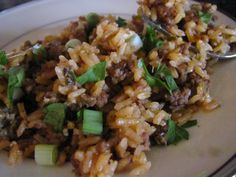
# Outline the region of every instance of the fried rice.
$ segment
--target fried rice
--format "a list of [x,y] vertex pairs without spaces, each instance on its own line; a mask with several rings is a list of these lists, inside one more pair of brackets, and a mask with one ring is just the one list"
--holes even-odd
[[[232,50],[236,40],[236,30],[224,25],[215,25],[215,18],[216,6],[208,3],[188,5],[188,0],[139,0],[139,9],[130,21],[112,16],[100,16],[94,13],[90,15],[96,23],[90,24],[90,18],[82,16],[76,21],[71,22],[60,34],[48,36],[34,43],[27,40],[19,50],[6,55],[8,59],[7,63],[2,62],[0,76],[0,98],[1,102],[0,115],[0,149],[9,152],[9,164],[14,165],[20,163],[27,158],[35,158],[36,145],[55,145],[59,152],[54,165],[62,165],[69,161],[74,167],[74,171],[77,176],[94,176],[105,177],[112,176],[116,173],[127,172],[132,176],[140,176],[146,173],[151,167],[151,162],[146,158],[146,153],[154,145],[164,146],[177,143],[182,139],[188,139],[188,133],[183,126],[191,120],[194,113],[200,110],[212,111],[220,106],[209,93],[211,59],[206,53],[210,51],[223,54]],[[100,133],[87,132],[92,128],[84,132],[86,120],[84,111],[98,111],[103,114],[102,122],[91,122],[92,125],[99,124]],[[141,16],[145,15],[152,20],[161,22],[176,38],[170,39],[144,23]],[[23,65],[24,75],[21,83],[19,76],[13,83],[10,70]],[[48,118],[50,105],[55,105],[59,103],[65,107],[65,112],[59,113],[62,109],[53,110],[54,115]],[[104,78],[101,73],[96,73],[98,66],[105,63]],[[173,126],[183,134],[179,137],[172,135]],[[64,114],[62,122],[57,118]],[[195,46],[197,50],[193,51],[190,46]],[[79,116],[82,111],[83,119]]]

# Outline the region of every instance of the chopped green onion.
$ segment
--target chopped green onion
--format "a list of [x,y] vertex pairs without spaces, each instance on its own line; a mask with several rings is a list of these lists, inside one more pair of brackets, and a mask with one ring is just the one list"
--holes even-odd
[[97,23],[98,25],[99,20],[99,16],[95,13],[91,12],[93,13],[89,13],[86,17],[86,18],[88,25],[88,31],[91,32],[91,31],[95,26],[96,28]]
[[131,37],[127,42],[133,47],[134,51],[138,51],[143,45],[143,43],[141,39],[138,34],[135,33],[135,34],[131,36]]
[[102,62],[101,62],[97,64],[96,64],[83,74],[80,76],[76,78],[76,81],[80,84],[82,85],[89,82],[96,82],[102,80],[106,79],[105,78],[106,68],[106,62],[104,61]]
[[57,160],[58,154],[58,149],[56,145],[44,144],[39,144],[35,146],[35,159],[36,163],[40,165],[44,165],[46,166],[55,165]]
[[126,20],[120,17],[118,17],[117,21],[116,19],[116,23],[117,23],[119,27],[122,27],[127,25]]
[[35,44],[32,48],[33,57],[37,62],[41,60],[43,61],[46,60],[47,56],[47,52],[45,48],[40,44]]
[[7,56],[5,52],[6,51],[0,50],[0,65],[6,65],[8,61],[7,58]]
[[168,128],[167,136],[167,140],[168,144],[176,144],[183,139],[187,140],[189,139],[189,135],[188,131],[187,131],[182,127],[178,126],[173,120],[169,119],[167,122]]
[[25,71],[23,66],[15,66],[17,67],[13,67],[9,69],[8,74],[8,88],[7,92],[8,98],[11,104],[12,104],[13,100],[14,100],[13,98],[14,92],[18,90],[18,88],[21,88],[23,84],[23,82],[25,78]]
[[198,11],[198,15],[201,21],[207,24],[211,21],[213,15],[211,13],[207,12]]
[[44,109],[45,114],[44,121],[44,122],[52,126],[54,130],[58,132],[61,131],[62,131],[65,117],[65,112],[66,106],[62,103],[53,103],[49,105]]
[[65,45],[66,50],[67,49],[71,48],[75,48],[77,46],[81,44],[81,41],[77,39],[70,39]]
[[102,133],[103,129],[103,113],[99,111],[90,110],[88,109],[84,109],[83,112],[83,125],[82,129],[83,133],[87,134],[91,134],[100,135]]
[[147,52],[148,52],[152,50],[154,48],[161,48],[163,45],[163,40],[157,38],[157,36],[156,32],[153,27],[149,26],[147,26],[146,34],[145,35],[143,39],[143,44],[144,42],[143,49]]

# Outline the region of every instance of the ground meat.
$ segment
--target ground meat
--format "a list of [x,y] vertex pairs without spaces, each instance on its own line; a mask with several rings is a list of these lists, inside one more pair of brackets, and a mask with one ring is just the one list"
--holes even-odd
[[10,110],[7,108],[0,108],[0,137],[2,138],[6,137],[10,137],[10,139],[14,138],[16,135],[16,133],[15,132],[18,124],[18,120],[16,114],[15,115],[14,111]]
[[74,72],[67,68],[64,68],[63,71],[63,73],[66,78],[67,84],[70,85],[75,85],[76,83],[75,79],[75,75]]
[[45,105],[48,104],[59,102],[59,97],[58,99],[57,94],[51,91],[49,91],[45,93],[44,97],[43,102]]
[[80,97],[80,102],[78,103],[82,106],[80,107],[86,106],[87,107],[91,107],[95,106],[97,101],[95,97],[90,96],[87,94],[82,94]]
[[50,59],[58,59],[59,55],[63,55],[65,52],[65,48],[63,44],[60,42],[62,41],[56,40],[54,41],[53,41],[47,44],[46,48],[48,57]]
[[105,92],[104,91],[97,97],[97,101],[96,105],[100,108],[104,106],[106,103],[107,105],[109,95]]
[[186,84],[190,89],[191,87],[191,89],[195,87],[201,82],[205,82],[206,85],[209,85],[209,80],[207,80],[198,75],[197,73],[193,72],[191,73],[189,73],[187,79]]
[[24,82],[24,86],[23,84],[24,90],[27,92],[25,93],[30,93],[34,88],[36,84],[34,80],[29,78],[26,78]]
[[[65,43],[66,42],[70,39],[71,39],[75,38],[78,39],[83,42],[86,41],[87,41],[87,37],[86,30],[81,30],[79,26],[80,26],[78,21],[74,21],[70,23],[68,27],[67,26],[62,34],[62,39]],[[79,20],[82,22],[86,21],[85,17],[79,17]]]
[[179,65],[177,69],[177,70],[179,74],[179,78],[177,80],[177,84],[178,86],[182,86],[186,83],[187,77],[188,76],[187,73],[188,65],[184,63],[180,65]]
[[33,79],[34,81],[36,77],[38,72],[40,71],[41,67],[35,60],[32,60],[28,62],[26,66],[27,69],[25,70],[26,72],[26,78]]
[[121,61],[120,63],[116,64],[115,63],[112,67],[108,69],[109,76],[111,76],[112,82],[114,84],[116,84],[124,80],[125,80],[125,79],[129,74],[132,71],[130,71],[128,63],[125,61]]
[[232,52],[236,52],[236,42],[230,44],[230,49],[231,47]]
[[168,25],[174,25],[175,23],[174,21],[175,17],[177,14],[175,7],[168,8],[170,7],[165,6],[165,4],[163,4],[163,1],[155,1],[154,5],[155,7],[158,19],[159,20],[165,24]]
[[135,29],[134,30],[139,34],[141,34],[143,30],[144,26],[144,24],[142,18],[141,18],[138,16],[133,16],[132,20],[132,24],[133,24]]
[[36,97],[34,93],[30,92],[31,93],[27,93],[22,97],[20,97],[22,98],[18,101],[24,103],[25,111],[26,109],[27,114],[29,114],[33,112],[38,108],[38,104],[36,100],[35,101],[35,97]]
[[168,129],[167,125],[163,126],[159,125],[157,126],[156,127],[156,131],[151,135],[150,139],[151,145],[167,145],[166,137],[165,137],[168,130]]
[[64,141],[66,141],[66,137],[61,133],[58,132],[58,133],[53,130],[49,127],[46,128],[42,129],[41,129],[33,136],[34,138],[35,143],[40,144],[54,144],[59,145],[63,144]]
[[182,109],[188,104],[189,98],[191,94],[191,90],[188,88],[183,88],[182,90],[178,90],[173,93],[173,95],[166,95],[166,99],[169,103],[169,109],[173,112],[175,112]]

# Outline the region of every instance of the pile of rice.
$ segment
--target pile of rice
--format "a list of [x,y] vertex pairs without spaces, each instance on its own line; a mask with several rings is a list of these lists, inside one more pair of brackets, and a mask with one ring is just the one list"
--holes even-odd
[[[187,10],[188,0],[139,0],[138,14],[124,27],[119,27],[116,21],[116,17],[110,16],[99,16],[99,22],[88,37],[86,32],[87,24],[86,17],[79,17],[78,21],[72,22],[58,36],[48,36],[42,41],[37,42],[44,46],[48,54],[46,61],[39,66],[33,63],[33,54],[29,52],[22,58],[9,60],[6,70],[13,66],[22,65],[26,67],[26,78],[23,85],[25,95],[24,99],[16,102],[13,108],[9,109],[9,102],[7,98],[7,80],[0,77],[0,98],[1,102],[0,117],[1,124],[0,141],[0,149],[9,151],[9,164],[18,164],[25,158],[33,158],[35,144],[54,144],[60,147],[57,165],[62,165],[67,161],[71,161],[77,176],[89,176],[108,177],[120,172],[128,172],[132,176],[141,176],[151,168],[151,163],[147,158],[145,152],[150,150],[151,145],[156,144],[167,145],[166,135],[168,127],[167,120],[172,119],[180,126],[192,118],[193,113],[201,109],[209,111],[216,109],[219,105],[209,94],[210,71],[209,64],[210,59],[206,52],[211,51],[218,53],[226,53],[230,51],[236,41],[236,30],[223,25],[218,26],[214,25],[214,19],[208,24],[201,21],[196,12],[201,11],[214,14],[217,6],[209,4],[194,4]],[[64,124],[62,132],[56,132],[43,121],[44,113],[43,109],[50,103],[65,103],[71,113],[77,112],[83,108],[92,108],[103,112],[105,116],[104,121],[104,131],[102,135],[91,135],[83,134],[81,127],[74,119],[75,114],[71,114]],[[145,36],[147,29],[139,16],[145,15],[154,21],[158,20],[163,23],[166,27],[176,38],[170,39],[157,32],[157,36],[163,40],[163,47],[155,48],[146,53],[128,41],[135,34]],[[145,70],[139,67],[139,58],[143,58],[150,68],[155,69],[161,63],[165,63],[179,87],[172,95],[160,88],[153,88],[149,86],[145,78]],[[81,85],[71,78],[71,72],[78,76],[84,73],[90,68],[102,61],[106,61],[106,79]],[[81,42],[73,48],[65,49],[65,44],[71,39],[77,39]],[[27,51],[34,45],[28,41],[21,47],[21,51]],[[192,51],[190,46],[195,45],[198,51]],[[2,121],[8,121],[7,125],[2,126]]]

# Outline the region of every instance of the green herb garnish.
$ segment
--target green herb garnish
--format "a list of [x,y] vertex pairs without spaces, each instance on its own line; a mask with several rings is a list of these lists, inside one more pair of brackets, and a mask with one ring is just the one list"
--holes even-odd
[[21,88],[23,84],[23,82],[25,78],[25,70],[23,66],[15,66],[17,67],[13,67],[9,69],[8,74],[8,86],[7,95],[9,100],[12,105],[13,101],[13,96],[15,91],[19,90],[19,88]]
[[197,120],[191,120],[187,122],[180,127],[184,128],[189,128],[197,125]]
[[95,13],[91,12],[93,13],[89,13],[86,17],[86,18],[88,25],[88,31],[91,32],[93,28],[97,27],[96,26],[99,22],[99,16]]
[[7,58],[7,56],[5,52],[6,51],[0,50],[0,65],[6,65],[8,61]]
[[168,87],[171,92],[172,92],[177,89],[178,89],[178,87],[170,71],[166,65],[164,64],[159,64],[157,68],[157,70],[156,70],[154,75],[157,77],[160,77],[164,79],[165,80]]
[[143,49],[147,52],[148,52],[152,50],[154,48],[161,48],[163,45],[163,40],[157,38],[157,35],[155,30],[151,26],[147,26],[146,33],[143,39],[143,44],[144,42]]
[[198,15],[201,21],[207,24],[211,21],[213,15],[210,13],[206,12],[198,11]]
[[80,84],[82,85],[89,82],[96,82],[102,80],[106,79],[105,78],[106,68],[106,62],[104,61],[102,62],[101,62],[97,64],[96,64],[90,68],[90,69],[80,76],[76,78],[76,81]]
[[54,130],[58,132],[62,131],[65,117],[65,112],[66,106],[62,103],[53,103],[49,105],[44,109],[45,114],[44,121],[44,122],[52,126]]
[[[168,93],[172,94],[172,92],[178,88],[171,74],[167,68],[167,67],[165,68],[164,72],[159,69],[155,72],[154,76],[150,74],[142,58],[138,62],[138,66],[139,68],[143,68],[144,70],[145,79],[149,85],[149,86],[154,87],[158,87],[165,88],[170,92]],[[164,81],[160,79],[163,74],[163,78],[164,76],[165,81]]]
[[184,139],[187,140],[189,139],[189,134],[184,128],[177,125],[173,120],[169,119],[167,122],[168,127],[168,131],[166,137],[167,135],[167,140],[168,144],[176,144],[180,141]]
[[116,19],[116,23],[117,23],[119,27],[122,27],[127,25],[126,20],[120,17],[118,17],[117,21]]
[[47,56],[47,52],[45,48],[46,47],[44,47],[40,44],[35,44],[32,48],[33,57],[37,62],[46,60]]

